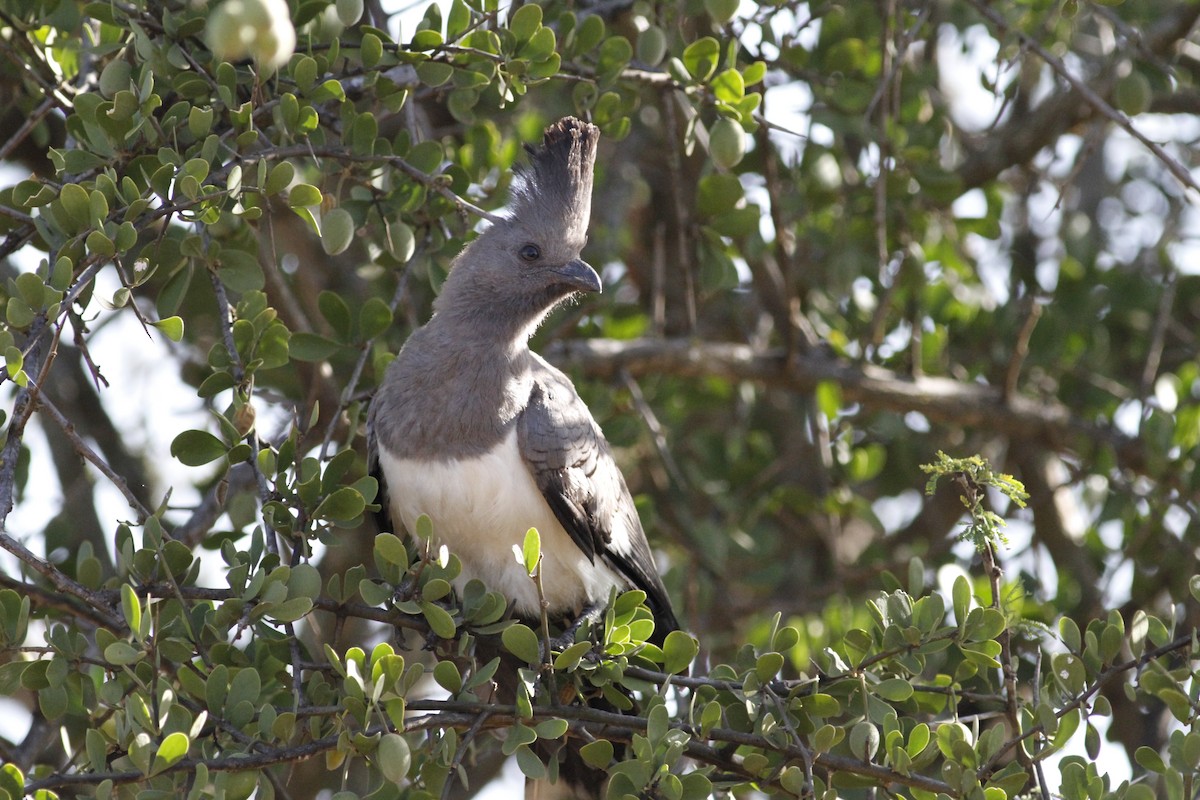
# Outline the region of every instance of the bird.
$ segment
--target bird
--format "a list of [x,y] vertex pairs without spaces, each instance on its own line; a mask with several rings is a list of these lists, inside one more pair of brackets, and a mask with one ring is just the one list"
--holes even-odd
[[551,311],[582,294],[602,292],[600,275],[580,256],[587,239],[599,128],[569,116],[546,127],[540,147],[526,146],[529,161],[515,167],[509,207],[457,254],[434,304],[431,319],[412,333],[387,368],[370,403],[367,426],[369,468],[379,482],[382,511],[392,524],[414,532],[418,517],[428,515],[436,541],[458,556],[463,569],[454,584],[459,591],[473,578],[506,597],[515,617],[539,621],[542,606],[537,587],[513,553],[531,526],[541,537],[541,581],[548,617],[562,623],[602,611],[613,590],[641,589],[655,621],[653,642],[680,628],[628,487],[604,434],[569,378],[529,348],[529,339]]

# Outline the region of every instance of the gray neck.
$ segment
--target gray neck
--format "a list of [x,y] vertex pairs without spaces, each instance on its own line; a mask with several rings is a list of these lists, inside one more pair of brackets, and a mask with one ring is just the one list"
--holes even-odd
[[413,333],[387,371],[372,407],[375,435],[392,454],[398,457],[441,460],[481,455],[502,441],[529,398],[531,357],[525,332],[498,331],[494,318],[480,314],[467,321],[451,311],[437,313],[426,326]]

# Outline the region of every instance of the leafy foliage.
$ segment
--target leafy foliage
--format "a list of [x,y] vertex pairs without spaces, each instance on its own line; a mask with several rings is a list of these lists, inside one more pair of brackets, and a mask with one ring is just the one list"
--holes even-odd
[[[77,3],[0,0],[0,346],[5,360],[0,478],[0,689],[29,731],[0,726],[0,797],[439,797],[487,782],[508,755],[530,779],[555,779],[564,744],[609,776],[607,796],[951,797],[1182,798],[1194,796],[1200,758],[1196,665],[1200,381],[1191,130],[1196,112],[1195,4],[741,4],[723,0],[584,5],[554,0],[502,8],[493,0],[433,2],[399,24],[362,0]],[[615,445],[688,627],[655,644],[641,593],[625,593],[563,641],[556,620],[514,623],[501,596],[474,582],[453,591],[462,566],[423,518],[408,538],[370,526],[379,493],[362,460],[362,412],[393,351],[425,317],[455,253],[502,205],[521,146],[563,113],[588,117],[603,129],[589,260],[605,267],[606,295],[553,318],[540,348],[573,373]],[[512,554],[540,581],[540,542],[533,531]],[[141,390],[150,376],[172,378],[171,391]]]

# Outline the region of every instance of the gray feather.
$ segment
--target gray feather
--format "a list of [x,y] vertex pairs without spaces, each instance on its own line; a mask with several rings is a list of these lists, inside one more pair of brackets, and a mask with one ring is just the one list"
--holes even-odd
[[[578,546],[593,560],[599,555],[635,587],[644,591],[658,622],[656,633],[660,636],[678,627],[624,477],[614,459],[605,437],[567,377],[535,355],[534,381],[528,404],[518,418],[518,447],[547,503]],[[619,538],[613,536],[618,526],[627,534]]]
[[[386,475],[381,454],[408,471],[410,485],[426,479],[424,464],[452,467],[438,474],[455,475],[459,464],[479,464],[517,438],[513,461],[522,460],[531,472],[524,479],[530,498],[537,498],[529,477],[550,511],[566,533],[559,541],[577,546],[587,560],[570,550],[557,553],[588,568],[577,576],[590,587],[567,585],[577,601],[602,602],[615,579],[645,591],[656,617],[658,639],[677,625],[625,481],[600,430],[567,377],[530,351],[527,340],[543,318],[558,304],[581,291],[599,291],[599,278],[579,257],[586,240],[598,129],[567,117],[547,129],[544,140],[514,184],[509,215],[480,234],[456,258],[436,303],[432,320],[412,334],[386,372],[368,413],[369,466],[380,482],[385,514],[401,498],[408,509],[433,501],[395,475]],[[495,498],[470,494],[475,487],[438,484],[463,493],[462,509],[486,506]],[[480,531],[474,520],[458,516],[455,530]],[[493,558],[511,560],[507,544]],[[477,559],[492,559],[491,553],[474,552]],[[484,563],[487,571],[507,561]]]

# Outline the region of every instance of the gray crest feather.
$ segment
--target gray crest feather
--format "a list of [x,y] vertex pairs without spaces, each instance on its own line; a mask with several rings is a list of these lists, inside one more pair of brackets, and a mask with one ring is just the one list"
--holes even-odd
[[597,127],[573,117],[565,117],[545,129],[542,146],[529,149],[531,156],[529,165],[518,167],[512,193],[511,217],[516,219],[562,218],[565,224],[565,231],[584,236],[589,221],[596,147],[600,132]]

